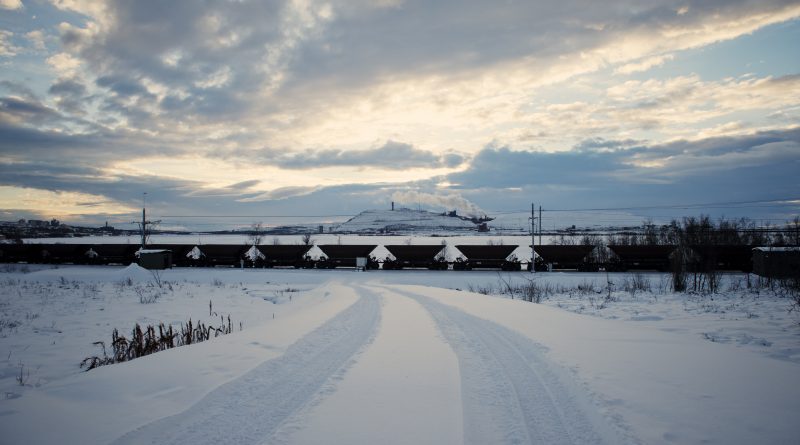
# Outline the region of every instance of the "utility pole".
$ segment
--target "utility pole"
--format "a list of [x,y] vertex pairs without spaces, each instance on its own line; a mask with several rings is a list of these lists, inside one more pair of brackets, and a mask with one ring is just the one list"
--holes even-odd
[[140,223],[139,223],[141,231],[141,249],[146,249],[147,239],[147,225],[159,224],[162,221],[148,221],[146,218],[146,197],[147,193],[145,191],[143,194],[143,198],[142,219]]
[[141,224],[141,249],[145,250],[146,246],[146,223],[147,225],[146,216],[146,192],[144,192],[143,195],[142,221]]
[[538,228],[539,234],[539,245],[542,245],[542,208],[540,204],[539,209],[539,224]]
[[536,258],[535,249],[536,218],[535,213],[535,206],[533,202],[531,205],[531,234],[532,242],[531,247],[532,251],[531,262],[531,273],[535,273],[535,256]]

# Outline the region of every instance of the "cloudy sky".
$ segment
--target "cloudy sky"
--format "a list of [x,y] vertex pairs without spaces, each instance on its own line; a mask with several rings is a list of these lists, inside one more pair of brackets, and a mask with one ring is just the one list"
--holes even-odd
[[634,1],[417,1],[390,0],[200,1],[0,0],[0,220],[50,216],[73,222],[130,221],[146,191],[150,211],[180,225],[187,215],[347,215],[369,208],[387,208],[391,200],[435,210],[456,206],[492,212],[526,210],[532,201],[551,209],[658,208],[663,215],[710,213],[781,219],[798,214],[800,203],[800,2],[772,0]]

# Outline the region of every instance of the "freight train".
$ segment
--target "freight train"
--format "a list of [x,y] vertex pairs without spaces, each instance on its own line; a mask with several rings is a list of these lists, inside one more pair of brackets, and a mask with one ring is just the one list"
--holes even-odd
[[[751,257],[754,246],[694,246],[679,251],[678,246],[662,245],[631,246],[627,245],[592,246],[580,245],[536,245],[537,259],[533,264],[516,258],[513,252],[521,246],[515,245],[455,245],[459,255],[451,255],[452,260],[446,259],[446,245],[383,245],[390,255],[379,259],[372,254],[378,245],[317,245],[322,254],[310,256],[311,245],[257,245],[206,244],[202,245],[180,244],[156,244],[147,246],[147,253],[169,252],[168,265],[180,267],[247,267],[266,268],[281,267],[315,269],[354,268],[392,270],[411,269],[448,270],[489,270],[520,271],[534,267],[538,270],[613,271],[646,270],[668,271],[675,261],[682,261],[688,271],[725,270],[750,272],[752,265]],[[138,245],[122,244],[0,244],[0,262],[7,263],[99,265],[141,263],[141,250]],[[603,255],[596,255],[596,249],[607,249]]]

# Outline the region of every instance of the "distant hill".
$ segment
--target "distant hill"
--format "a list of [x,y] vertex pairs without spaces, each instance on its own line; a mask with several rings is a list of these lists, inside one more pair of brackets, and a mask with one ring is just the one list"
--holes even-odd
[[473,221],[465,217],[402,208],[395,210],[370,210],[364,211],[345,222],[332,228],[334,232],[357,233],[429,233],[443,231],[477,231],[478,225]]

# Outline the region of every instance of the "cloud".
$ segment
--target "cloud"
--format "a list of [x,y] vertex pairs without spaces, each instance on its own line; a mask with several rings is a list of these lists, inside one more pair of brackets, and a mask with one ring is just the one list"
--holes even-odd
[[16,55],[20,50],[20,48],[14,45],[11,41],[15,33],[5,30],[0,30],[0,57],[11,57]]
[[389,140],[382,145],[364,150],[323,149],[319,150],[308,150],[298,153],[293,153],[269,148],[250,151],[243,150],[232,153],[221,153],[241,159],[251,159],[261,163],[273,165],[286,169],[295,169],[299,170],[342,166],[361,167],[375,167],[394,170],[413,168],[454,168],[466,161],[463,155],[452,152],[440,154],[414,147],[410,144]]
[[[0,98],[0,122],[20,122],[42,124],[56,121],[61,117],[57,111],[41,103],[35,99],[9,96]],[[9,140],[8,143],[13,143],[13,140]]]
[[15,10],[22,9],[24,5],[23,4],[21,0],[0,0],[0,9]]
[[92,100],[88,95],[88,88],[76,78],[61,78],[51,85],[48,92],[55,100],[60,110],[64,112],[79,115],[86,115],[85,107]]
[[252,196],[243,197],[237,200],[239,202],[254,202],[277,201],[306,196],[321,189],[321,187],[311,186],[292,186],[288,187],[282,187]]
[[[662,79],[628,80],[594,92],[596,100],[549,104],[519,117],[539,132],[530,136],[527,131],[508,133],[500,139],[507,143],[534,143],[548,150],[564,150],[581,141],[599,137],[634,139],[702,139],[714,136],[745,134],[762,129],[792,125],[800,117],[796,104],[800,103],[800,76],[763,77],[745,76],[704,82],[697,74]],[[767,113],[780,111],[781,121],[767,118]],[[733,119],[739,121],[738,125],[729,125]],[[562,128],[570,128],[566,135]]]
[[592,148],[583,148],[568,152],[547,153],[512,150],[506,147],[487,147],[476,155],[467,170],[445,176],[452,188],[480,200],[488,199],[500,206],[504,202],[515,202],[518,207],[523,203],[503,191],[510,188],[523,188],[525,198],[547,203],[550,207],[563,207],[564,202],[595,207],[602,204],[617,206],[672,203],[725,202],[735,195],[737,199],[775,199],[796,196],[800,181],[794,172],[800,167],[800,127],[788,130],[761,132],[749,135],[719,137],[700,140],[681,140],[663,144],[637,145],[601,143],[606,149],[599,151]]
[[46,59],[47,63],[60,75],[67,76],[72,76],[77,74],[78,69],[81,65],[81,61],[67,53],[62,52],[54,55]]
[[65,23],[60,26],[65,52],[50,59],[62,75],[77,69],[76,58],[96,79],[127,77],[158,97],[158,101],[113,108],[124,118],[129,114],[136,124],[166,132],[178,125],[158,127],[158,123],[191,119],[196,130],[214,122],[246,125],[274,146],[322,146],[333,131],[349,145],[388,138],[409,140],[421,125],[436,131],[440,143],[452,128],[489,132],[501,128],[516,106],[530,103],[530,94],[519,93],[611,66],[627,73],[665,61],[674,52],[736,37],[800,15],[800,6],[779,1],[748,2],[711,1],[679,9],[661,2],[626,1],[609,8],[602,4],[573,2],[524,2],[498,8],[479,1],[442,1],[435,8],[422,1],[392,2],[209,2],[199,9],[193,1],[173,1],[158,6],[143,2],[89,2],[60,0],[56,6],[87,15],[87,21],[77,26]]
[[[563,196],[601,189],[607,196],[631,193],[622,183],[677,189],[685,177],[697,183],[701,171],[726,183],[731,171],[749,169],[753,177],[780,159],[787,161],[797,148],[786,132],[800,121],[800,76],[757,74],[706,79],[683,64],[682,51],[729,40],[800,16],[800,4],[778,0],[715,0],[677,5],[668,2],[623,0],[612,7],[598,2],[518,2],[499,7],[478,1],[346,1],[248,2],[179,0],[164,2],[53,0],[52,5],[36,3],[34,12],[46,21],[25,18],[0,36],[0,49],[17,57],[5,59],[0,102],[0,149],[4,160],[37,168],[95,166],[74,184],[64,176],[50,186],[86,187],[109,186],[109,199],[129,199],[112,184],[142,187],[141,177],[174,191],[163,198],[212,209],[212,199],[225,200],[225,209],[299,204],[345,196],[361,203],[382,199],[405,187],[437,195],[436,183],[452,183],[453,193],[481,205],[510,199],[501,189]],[[391,191],[358,184],[397,181],[405,175],[426,183],[394,184]],[[669,70],[645,71],[669,61]],[[13,46],[27,38],[25,53]],[[46,38],[55,28],[60,40]]]
[[42,51],[46,50],[45,37],[43,30],[34,30],[29,32],[24,35],[31,43],[36,50]]
[[656,56],[648,57],[636,62],[628,63],[618,67],[613,71],[617,74],[631,74],[637,72],[643,72],[655,67],[663,65],[665,62],[673,59],[675,55],[669,54]]

